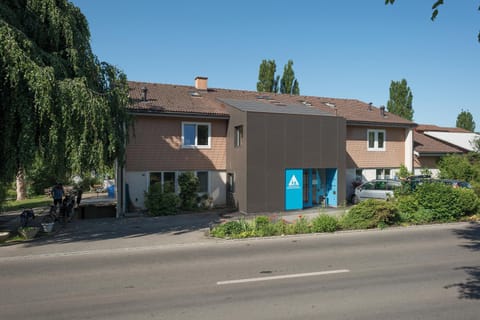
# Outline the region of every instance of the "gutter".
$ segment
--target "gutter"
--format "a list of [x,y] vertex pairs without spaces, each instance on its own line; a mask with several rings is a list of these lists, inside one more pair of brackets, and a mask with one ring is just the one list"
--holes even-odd
[[404,123],[406,124],[400,123],[380,122],[367,121],[363,121],[347,120],[347,125],[368,126],[392,127],[401,128],[414,128],[418,126],[418,124],[411,122],[413,123]]
[[146,110],[135,110],[129,109],[131,110],[127,110],[128,114],[137,115],[157,117],[172,117],[195,118],[199,118],[218,119],[229,120],[230,116],[227,114],[220,114],[198,113],[175,112],[162,112]]

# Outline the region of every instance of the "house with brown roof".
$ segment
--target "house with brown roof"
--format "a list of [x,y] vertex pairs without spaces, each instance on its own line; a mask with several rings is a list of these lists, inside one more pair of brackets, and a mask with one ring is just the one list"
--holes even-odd
[[480,138],[480,135],[461,128],[455,128],[441,127],[434,125],[420,125],[415,128],[414,135],[414,140],[415,174],[420,174],[423,170],[428,169],[434,177],[438,176],[438,170],[437,165],[441,157],[450,154],[464,154],[474,150],[473,145],[474,140]]
[[[144,194],[152,183],[169,185],[178,192],[177,176],[186,171],[194,171],[200,182],[199,194],[209,195],[216,206],[232,205],[247,213],[300,209],[317,205],[338,206],[348,201],[353,190],[353,183],[358,179],[393,178],[402,164],[413,170],[413,129],[417,124],[358,100],[307,96],[299,96],[238,90],[208,88],[208,78],[196,77],[194,86],[172,85],[137,82],[129,82],[131,103],[128,108],[134,119],[134,125],[127,144],[125,165],[119,172],[122,195],[127,193],[133,208],[144,208]],[[127,210],[126,200],[122,200],[123,211]]]

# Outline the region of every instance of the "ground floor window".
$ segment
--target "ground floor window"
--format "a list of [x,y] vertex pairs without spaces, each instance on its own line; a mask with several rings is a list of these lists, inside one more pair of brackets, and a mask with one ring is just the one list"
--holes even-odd
[[[178,182],[178,176],[183,172],[172,172],[167,171],[163,172],[150,172],[149,185],[153,185],[158,183],[162,185],[162,190],[165,192],[175,192],[179,191]],[[198,193],[209,193],[209,171],[196,171],[195,174],[197,177],[199,182]]]
[[391,170],[389,169],[376,169],[376,178],[379,179],[391,179]]
[[150,174],[150,178],[149,185],[153,185],[158,183],[162,185],[162,190],[165,192],[175,192],[176,182],[176,172],[151,172]]
[[198,192],[201,193],[208,193],[209,191],[209,186],[208,171],[197,171],[196,174],[199,181],[199,185]]

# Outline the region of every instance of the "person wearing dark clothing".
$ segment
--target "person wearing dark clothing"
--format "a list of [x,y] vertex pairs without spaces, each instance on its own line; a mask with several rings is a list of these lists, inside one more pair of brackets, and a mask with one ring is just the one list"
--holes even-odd
[[77,198],[76,196],[76,201],[77,207],[78,207],[80,203],[82,198],[82,194],[83,192],[81,188],[78,188],[76,194]]
[[54,203],[54,206],[61,205],[64,194],[65,193],[63,187],[61,183],[58,183],[53,187],[51,192]]

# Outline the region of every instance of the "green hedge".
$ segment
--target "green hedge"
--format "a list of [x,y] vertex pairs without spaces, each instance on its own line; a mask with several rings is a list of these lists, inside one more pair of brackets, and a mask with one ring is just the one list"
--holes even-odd
[[383,227],[393,224],[400,220],[397,209],[393,203],[381,200],[370,199],[360,203],[352,208],[349,212],[340,219],[340,224],[343,229],[365,229]]
[[305,216],[301,215],[294,221],[290,223],[274,215],[273,217],[259,216],[250,222],[243,219],[237,221],[232,221],[215,227],[211,232],[212,236],[235,238],[258,237],[307,233],[314,232],[333,232],[337,230],[380,228],[401,223],[418,224],[437,222],[457,221],[467,215],[472,215],[480,211],[480,200],[473,190],[453,187],[438,183],[426,183],[418,186],[414,191],[401,195],[396,195],[393,201],[374,200],[372,199],[364,201],[353,207],[344,215],[340,219],[326,214],[320,214],[309,221]]
[[335,217],[325,214],[320,214],[320,215],[312,219],[311,226],[312,231],[315,232],[332,232],[336,231],[339,227],[338,221]]
[[413,194],[414,200],[418,205],[418,209],[431,211],[432,215],[432,221],[445,222],[452,221],[456,221],[463,216],[477,212],[479,207],[479,200],[474,191],[469,189],[461,188],[452,188],[451,186],[440,183],[426,183],[418,186]]

